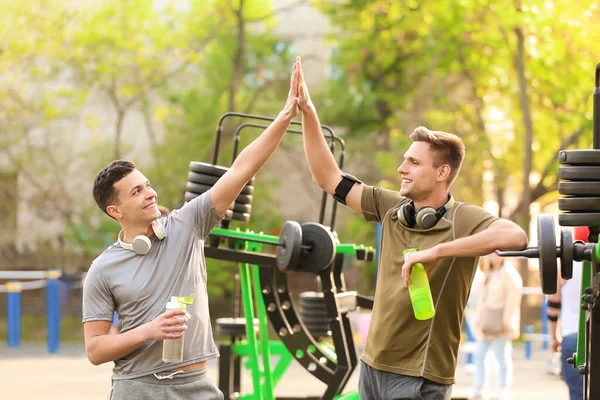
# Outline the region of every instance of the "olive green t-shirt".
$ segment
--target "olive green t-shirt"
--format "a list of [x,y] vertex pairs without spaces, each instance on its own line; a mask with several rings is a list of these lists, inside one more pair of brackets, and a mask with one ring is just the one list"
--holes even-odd
[[451,196],[446,207],[447,211],[434,227],[426,230],[407,228],[398,220],[390,217],[408,200],[397,192],[365,185],[362,194],[361,206],[366,220],[380,222],[382,226],[378,274],[374,305],[366,346],[361,360],[377,370],[417,377],[422,377],[441,384],[453,384],[464,311],[477,265],[477,257],[442,258],[432,270],[428,270],[431,290],[435,308],[435,315],[431,320],[420,321],[415,318],[408,289],[404,287],[401,271],[404,260],[402,252],[408,248],[429,249],[435,245],[471,235],[486,229],[497,218],[475,205],[455,201]]

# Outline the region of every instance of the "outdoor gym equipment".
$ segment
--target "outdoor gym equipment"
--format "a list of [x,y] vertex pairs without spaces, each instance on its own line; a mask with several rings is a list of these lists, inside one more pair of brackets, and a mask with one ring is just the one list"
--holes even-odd
[[570,279],[572,275],[573,260],[583,262],[583,270],[581,284],[581,309],[579,319],[578,342],[576,353],[568,360],[584,377],[584,396],[585,400],[600,399],[600,344],[594,342],[600,340],[600,307],[598,300],[600,293],[600,273],[598,266],[600,259],[600,247],[599,242],[600,224],[600,63],[595,69],[595,85],[593,93],[593,149],[577,150],[563,150],[558,153],[560,181],[558,187],[560,196],[558,222],[560,226],[589,226],[588,244],[578,241],[573,243],[570,230],[560,229],[560,247],[556,243],[553,216],[545,214],[538,216],[538,247],[512,252],[496,252],[502,256],[516,256],[538,258],[542,291],[546,294],[556,293],[558,269],[556,258],[560,258],[560,271],[562,279]]
[[[221,226],[212,230],[205,246],[205,257],[239,263],[239,291],[245,317],[235,318],[217,319],[217,331],[231,338],[231,343],[220,344],[219,386],[227,398],[262,399],[274,399],[274,389],[294,359],[311,374],[328,386],[320,399],[359,399],[356,392],[342,394],[348,380],[358,363],[348,313],[358,307],[373,308],[373,299],[347,290],[342,272],[345,256],[355,256],[361,260],[373,260],[374,249],[360,245],[339,243],[333,230],[336,208],[333,202],[330,227],[323,225],[328,194],[323,192],[318,223],[287,221],[283,226],[279,236],[268,235],[247,230],[229,229],[230,220],[249,222],[253,195],[254,180],[250,180],[233,204]],[[186,202],[210,189],[227,168],[217,165],[223,120],[232,117],[269,121],[273,118],[228,112],[220,119],[212,164],[191,162],[185,197]],[[304,294],[300,296],[300,312],[298,312],[287,285],[287,273],[291,271],[309,272],[320,277],[322,293]],[[246,359],[252,377],[253,393],[241,395],[241,374],[242,358]],[[335,142],[340,144],[339,167],[343,165],[344,143],[329,127],[322,126],[331,151],[335,152]],[[235,128],[233,158],[236,158],[240,132],[244,127],[267,128],[261,124],[244,123]],[[280,340],[268,340],[268,322]],[[324,343],[318,338],[331,336],[333,346]],[[301,134],[300,130],[288,129],[288,133]],[[271,356],[278,356],[276,364],[272,365]]]

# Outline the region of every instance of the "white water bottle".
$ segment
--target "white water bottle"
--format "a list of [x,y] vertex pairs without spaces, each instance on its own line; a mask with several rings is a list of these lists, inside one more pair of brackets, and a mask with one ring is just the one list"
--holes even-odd
[[[180,338],[176,339],[167,339],[163,340],[163,349],[162,358],[164,362],[169,363],[177,363],[183,361],[184,339],[184,334]],[[179,301],[177,297],[173,296],[166,306],[167,311],[177,309],[185,310],[187,305]]]

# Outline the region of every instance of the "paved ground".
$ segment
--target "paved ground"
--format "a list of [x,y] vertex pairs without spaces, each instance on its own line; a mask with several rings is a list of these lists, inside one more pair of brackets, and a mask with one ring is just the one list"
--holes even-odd
[[[0,346],[0,398],[9,400],[106,400],[110,387],[111,365],[93,366],[87,361],[82,345],[62,344],[59,353],[55,355],[48,355],[44,345],[27,344],[18,349],[8,349],[3,342]],[[560,379],[546,372],[550,353],[535,349],[533,361],[524,360],[522,347],[516,346],[514,353],[514,366],[513,399],[534,400],[569,400],[566,388]],[[321,394],[325,386],[296,364],[293,365],[278,387],[275,394],[283,396],[317,396]],[[456,374],[456,384],[453,390],[453,398],[465,397],[469,392],[472,384],[472,376],[468,374],[462,359]],[[346,390],[355,390],[358,382],[358,374],[355,370]],[[217,364],[216,360],[209,364],[209,374],[216,379],[217,375]],[[242,387],[251,388],[251,380],[246,376]]]

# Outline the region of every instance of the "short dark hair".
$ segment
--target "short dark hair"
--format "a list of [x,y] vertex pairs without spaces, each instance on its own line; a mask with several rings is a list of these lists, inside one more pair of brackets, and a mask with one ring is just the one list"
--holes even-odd
[[118,192],[113,185],[133,171],[136,167],[132,162],[124,160],[115,160],[110,163],[101,170],[96,176],[94,180],[93,191],[93,196],[99,208],[105,213],[110,216],[106,210],[109,204],[118,203]]
[[432,131],[425,127],[419,126],[411,133],[410,138],[413,142],[425,142],[429,143],[433,151],[439,156],[434,159],[434,166],[437,167],[444,164],[448,164],[451,169],[449,177],[449,185],[452,184],[458,175],[465,156],[465,147],[460,137],[454,134],[441,131]]

